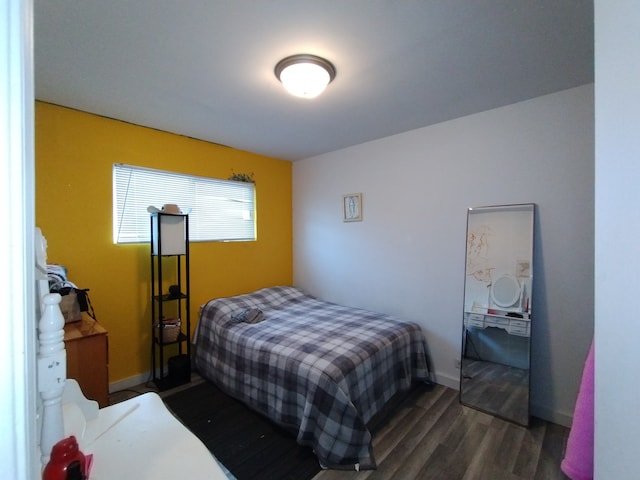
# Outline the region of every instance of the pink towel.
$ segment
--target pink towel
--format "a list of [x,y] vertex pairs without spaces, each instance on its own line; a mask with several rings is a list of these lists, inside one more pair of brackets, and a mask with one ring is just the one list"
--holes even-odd
[[561,464],[562,471],[573,480],[593,480],[594,427],[594,347],[592,342],[585,364],[570,431],[564,458]]

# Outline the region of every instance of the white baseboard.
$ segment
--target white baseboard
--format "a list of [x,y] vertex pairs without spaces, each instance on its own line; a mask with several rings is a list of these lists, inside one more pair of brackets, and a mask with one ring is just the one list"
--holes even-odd
[[[566,427],[570,427],[572,422],[572,413],[558,412],[543,406],[531,404],[531,415]],[[151,372],[149,371],[133,376],[114,382],[109,385],[109,393],[110,393],[134,387],[144,383],[150,378]],[[459,391],[459,378],[436,372],[436,383]]]
[[137,386],[146,382],[150,379],[151,371],[148,371],[143,373],[123,379],[114,382],[109,385],[109,393],[113,393],[118,391],[123,390]]
[[531,403],[531,415],[565,427],[570,427],[572,422],[572,413],[562,412],[556,411],[544,406],[539,405]]
[[454,377],[450,375],[441,373],[435,372],[436,380],[435,378],[436,383],[456,390],[460,390],[460,380],[458,376]]
[[[151,371],[147,371],[140,374],[136,375],[123,379],[117,381],[109,384],[109,392],[110,394],[118,391],[127,389],[141,385],[151,381],[152,380]],[[156,371],[156,376],[160,376],[161,373],[159,367]],[[192,369],[191,373],[193,379],[193,376],[196,372]]]

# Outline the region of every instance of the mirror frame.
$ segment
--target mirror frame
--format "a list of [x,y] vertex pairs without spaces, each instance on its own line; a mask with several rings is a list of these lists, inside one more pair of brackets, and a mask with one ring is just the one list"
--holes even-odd
[[[465,266],[459,400],[461,404],[526,427],[530,421],[531,315],[533,278],[535,203],[500,205],[468,208],[467,215]],[[509,305],[493,301],[493,283],[503,277],[510,277],[518,283],[519,291],[513,293],[514,301]],[[491,346],[497,346],[494,353]],[[493,375],[494,371],[502,373]]]

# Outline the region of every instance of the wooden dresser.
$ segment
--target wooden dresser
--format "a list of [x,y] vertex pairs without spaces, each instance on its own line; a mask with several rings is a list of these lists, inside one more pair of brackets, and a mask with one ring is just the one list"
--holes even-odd
[[101,408],[109,406],[108,391],[108,334],[106,329],[100,324],[87,316],[83,312],[83,318],[80,322],[67,323],[64,328],[65,333],[64,338],[67,357],[67,378],[76,379],[80,386],[84,395],[88,398],[98,402]]

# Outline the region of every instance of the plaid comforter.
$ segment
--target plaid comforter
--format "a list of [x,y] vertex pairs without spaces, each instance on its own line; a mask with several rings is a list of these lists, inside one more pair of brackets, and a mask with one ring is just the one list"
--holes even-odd
[[[322,466],[326,468],[372,469],[376,467],[367,424],[395,393],[408,389],[414,380],[428,380],[428,372],[424,339],[421,329],[417,324],[398,320],[386,315],[320,301],[293,287],[271,287],[248,294],[211,300],[202,309],[195,337],[195,363],[201,374],[213,381],[225,391],[281,425],[297,433],[297,443],[313,448]],[[238,320],[237,315],[250,308],[262,310],[265,319],[255,325]]]

